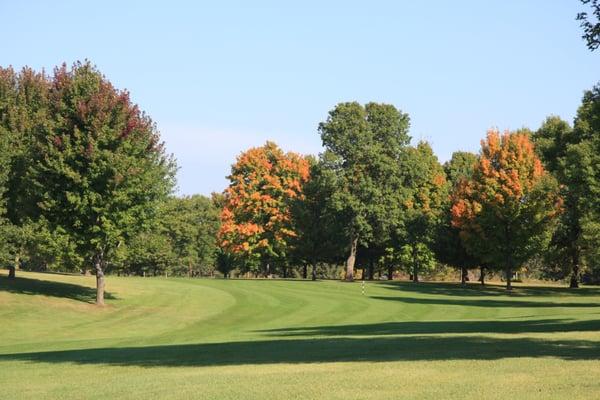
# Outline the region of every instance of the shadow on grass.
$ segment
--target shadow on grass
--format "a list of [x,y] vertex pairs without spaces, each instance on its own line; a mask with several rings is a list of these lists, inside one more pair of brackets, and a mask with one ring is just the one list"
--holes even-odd
[[469,333],[503,333],[507,334],[528,333],[547,333],[585,331],[600,331],[600,320],[576,320],[554,319],[543,319],[539,320],[497,321],[436,321],[394,322],[370,324],[306,327],[263,330],[258,331],[269,335],[286,337],[299,336],[337,336],[360,335],[370,336],[385,335],[444,334]]
[[[88,303],[94,303],[96,298],[96,289],[69,283],[57,282],[27,278],[16,277],[15,279],[9,279],[6,277],[0,277],[0,291],[4,291],[17,294],[36,295],[40,295],[70,299]],[[115,299],[115,296],[108,292],[105,292],[105,299]]]
[[600,356],[600,342],[583,340],[546,341],[526,338],[504,339],[475,336],[433,337],[429,336],[406,336],[408,337],[372,338],[359,339],[352,338],[305,339],[174,345],[140,347],[86,349],[0,355],[0,361],[24,361],[35,362],[154,367],[214,366],[289,363],[351,362],[361,361],[372,362],[435,360],[494,360],[516,357],[552,357],[567,360],[597,360]]
[[406,292],[410,292],[435,295],[460,296],[470,297],[471,296],[504,296],[508,298],[526,296],[600,296],[600,287],[585,287],[574,289],[564,287],[520,286],[515,286],[511,292],[508,292],[503,285],[487,285],[483,286],[478,283],[473,283],[463,286],[457,283],[421,282],[416,284],[411,282],[391,282],[389,281],[379,284],[393,290],[400,290]]
[[369,296],[373,299],[391,301],[396,301],[411,304],[440,305],[449,305],[479,307],[491,307],[496,308],[498,307],[509,308],[513,307],[518,308],[585,308],[600,307],[600,302],[591,303],[577,302],[562,302],[534,301],[536,300],[529,301],[519,300],[507,298],[508,299],[457,299],[445,297],[428,298],[418,297],[397,297]]

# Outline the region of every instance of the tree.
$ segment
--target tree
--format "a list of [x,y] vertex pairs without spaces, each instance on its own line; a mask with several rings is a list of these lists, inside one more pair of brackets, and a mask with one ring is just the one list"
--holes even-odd
[[214,269],[218,249],[216,237],[219,231],[220,223],[220,212],[211,199],[201,195],[192,195],[194,196],[176,197],[169,198],[164,206],[164,211],[161,216],[162,220],[161,234],[169,238],[175,258],[179,264],[184,266],[189,276],[210,274]]
[[127,272],[134,273],[138,275],[152,274],[156,276],[165,272],[175,263],[177,259],[175,254],[169,237],[162,232],[155,230],[151,230],[147,232],[142,232],[131,239],[126,248],[126,254],[125,267]]
[[97,290],[96,304],[104,305],[105,267],[118,248],[146,228],[156,215],[158,205],[171,191],[174,185],[175,164],[172,158],[166,155],[158,133],[151,119],[130,101],[128,92],[115,89],[99,71],[88,62],[77,62],[69,71],[65,65],[55,69],[48,92],[50,121],[34,131],[32,161],[25,178],[26,187],[31,191],[30,201],[36,208],[35,212],[46,220],[51,230],[60,229],[72,237],[79,253],[92,262],[96,274]]
[[581,275],[598,266],[598,249],[600,245],[600,234],[597,222],[600,216],[600,206],[599,202],[600,160],[599,154],[600,144],[600,89],[596,87],[584,94],[581,106],[579,107],[573,128],[566,122],[555,116],[549,117],[533,137],[535,141],[537,150],[549,171],[553,173],[561,185],[561,195],[564,200],[564,211],[561,215],[545,258],[547,266],[545,272],[555,278],[562,278],[570,275],[570,287],[577,288]]
[[460,230],[452,226],[452,214],[450,211],[454,198],[459,195],[459,189],[464,182],[471,179],[478,160],[477,155],[469,152],[459,151],[453,153],[451,159],[443,165],[445,169],[446,177],[450,184],[450,204],[446,204],[446,211],[443,216],[442,223],[440,224],[435,243],[436,255],[440,261],[460,269],[461,280],[461,284],[465,285],[468,278],[468,269],[476,267],[480,265],[479,260],[468,252],[460,238]]
[[399,233],[405,245],[402,249],[402,259],[406,262],[410,260],[412,280],[418,283],[418,275],[421,270],[434,266],[430,260],[434,260],[432,248],[437,230],[443,219],[444,209],[448,202],[448,193],[449,187],[446,180],[444,171],[429,144],[421,141],[417,146],[408,149],[405,160],[402,164],[402,172],[405,178],[404,186],[410,189],[411,195],[404,203],[404,222]]
[[600,86],[596,86],[591,90],[585,92],[581,105],[578,110],[574,123],[573,132],[577,142],[568,146],[566,158],[568,180],[572,183],[573,189],[577,194],[577,204],[581,217],[581,226],[584,252],[582,257],[588,265],[597,270],[600,266],[600,207]]
[[302,278],[307,279],[307,266],[312,265],[311,280],[317,280],[317,263],[322,262],[336,262],[340,251],[342,249],[343,235],[338,235],[341,228],[330,200],[335,187],[335,176],[325,167],[325,163],[321,160],[317,160],[311,157],[306,157],[310,165],[310,178],[304,185],[302,197],[296,197],[292,203],[291,211],[293,216],[295,231],[298,235],[292,240],[293,257],[303,265]]
[[409,117],[391,105],[372,103],[363,106],[355,102],[339,103],[329,114],[327,120],[318,125],[323,144],[326,150],[323,155],[325,166],[335,177],[335,189],[331,196],[332,204],[345,226],[345,233],[350,243],[345,278],[348,282],[354,279],[354,267],[359,241],[366,247],[375,234],[391,229],[389,222],[399,220],[395,213],[399,213],[405,192],[402,186],[398,167],[402,151],[411,139],[408,135]]
[[12,266],[9,273],[9,278],[14,278],[15,271],[13,263],[15,250],[12,244],[12,226],[6,217],[6,207],[5,194],[7,189],[8,173],[10,166],[10,147],[6,131],[0,125],[0,265],[10,265]]
[[309,165],[306,159],[294,153],[284,153],[274,142],[267,142],[264,146],[250,149],[242,153],[232,167],[229,186],[225,191],[225,200],[221,216],[221,227],[219,233],[220,246],[227,252],[243,259],[245,265],[252,269],[260,268],[265,275],[270,274],[272,262],[280,262],[285,274],[286,263],[291,241],[296,235],[290,207],[292,201],[303,196],[303,187],[309,178]]
[[506,132],[501,136],[498,131],[488,131],[487,139],[483,141],[480,156],[471,179],[461,184],[452,208],[452,224],[462,232],[459,233],[469,252],[495,268],[504,268],[507,287],[510,291],[512,274],[515,269],[545,247],[552,230],[552,224],[560,211],[561,203],[556,182],[543,168],[540,160],[535,154],[533,145],[526,133],[510,133]]
[[14,277],[16,266],[22,263],[26,246],[25,240],[29,240],[33,237],[24,225],[30,224],[30,219],[37,220],[39,216],[34,213],[35,203],[31,201],[31,189],[24,179],[33,159],[33,140],[35,132],[49,128],[49,95],[50,83],[45,73],[38,73],[27,67],[17,73],[11,68],[0,68],[0,146],[2,146],[2,170],[1,174],[2,186],[0,202],[4,211],[0,216],[0,228],[3,238],[3,252],[11,261],[6,261],[10,266],[10,276]]
[[582,231],[582,202],[579,201],[583,188],[580,175],[571,173],[571,167],[567,155],[571,147],[581,141],[572,130],[568,123],[555,116],[550,116],[542,125],[533,136],[537,151],[546,168],[560,183],[560,194],[564,201],[564,210],[559,217],[557,226],[544,256],[545,264],[551,268],[544,267],[545,273],[553,278],[562,278],[570,275],[570,288],[578,287],[583,252],[585,252]]
[[470,179],[473,173],[478,160],[477,155],[473,153],[464,151],[457,151],[452,154],[451,159],[444,164],[444,170],[446,174],[446,178],[453,188],[457,187],[461,181]]
[[587,12],[582,12],[578,13],[576,19],[581,22],[580,25],[584,33],[582,37],[586,42],[588,48],[592,51],[596,50],[600,45],[600,0],[580,0],[585,5],[590,4],[593,18],[590,18]]

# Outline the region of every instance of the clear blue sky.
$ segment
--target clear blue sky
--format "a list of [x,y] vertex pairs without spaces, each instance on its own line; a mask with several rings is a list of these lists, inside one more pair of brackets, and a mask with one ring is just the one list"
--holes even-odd
[[118,87],[130,89],[133,99],[156,121],[169,150],[177,156],[179,167],[179,194],[208,193],[224,189],[229,168],[238,152],[272,139],[287,150],[316,154],[322,150],[316,126],[336,103],[349,100],[389,102],[411,115],[413,139],[428,139],[442,162],[457,149],[476,151],[488,127],[515,129],[526,126],[536,129],[546,116],[553,113],[571,121],[584,91],[600,81],[600,51],[591,54],[585,46],[575,16],[583,7],[578,0],[418,1],[304,1],[285,6],[283,2],[149,2],[109,1],[37,2],[0,0],[0,65],[51,70],[57,64],[88,58]]

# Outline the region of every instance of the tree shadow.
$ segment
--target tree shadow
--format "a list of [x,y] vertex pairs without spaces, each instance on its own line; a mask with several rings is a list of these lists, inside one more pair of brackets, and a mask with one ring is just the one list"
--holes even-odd
[[547,333],[585,331],[600,331],[600,320],[576,320],[554,319],[543,319],[539,320],[485,321],[425,321],[403,322],[391,322],[383,323],[328,326],[302,327],[262,330],[258,331],[273,336],[291,337],[298,336],[337,336],[360,335],[370,336],[387,335],[441,334],[484,333],[502,333],[507,334],[530,333]]
[[344,338],[278,340],[174,345],[139,347],[84,349],[0,355],[0,361],[15,361],[151,367],[187,367],[291,363],[354,362],[374,362],[438,360],[493,360],[518,357],[549,357],[567,360],[597,360],[600,356],[600,342],[585,340],[564,340],[548,341],[524,338],[504,339],[479,336],[453,336],[449,337],[417,336],[406,337]]
[[420,282],[416,284],[411,282],[381,282],[380,285],[393,290],[400,290],[404,292],[410,292],[435,295],[458,296],[483,296],[487,297],[492,296],[504,296],[509,297],[532,296],[600,296],[600,287],[585,287],[574,289],[563,287],[520,286],[514,286],[512,291],[508,292],[503,285],[496,285],[490,284],[483,286],[478,283],[470,283],[464,286],[458,283],[436,282]]
[[[11,293],[31,295],[41,295],[53,297],[66,298],[87,303],[95,303],[96,295],[96,289],[69,283],[58,282],[28,278],[17,277],[13,279],[9,279],[5,277],[0,277],[0,291],[5,291]],[[116,297],[109,292],[105,292],[105,299],[115,299]]]
[[412,297],[396,297],[370,296],[370,298],[379,300],[396,301],[411,304],[440,305],[452,305],[476,307],[530,308],[587,308],[600,307],[600,303],[566,302],[530,301],[507,299],[480,299],[482,298],[472,299],[434,298]]

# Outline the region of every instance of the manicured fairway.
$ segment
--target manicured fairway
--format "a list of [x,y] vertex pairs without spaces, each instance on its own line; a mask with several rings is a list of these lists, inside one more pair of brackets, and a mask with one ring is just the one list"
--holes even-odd
[[481,288],[475,284],[465,289],[453,284],[368,282],[363,296],[360,283],[246,280],[107,278],[108,306],[102,309],[93,306],[94,277],[26,273],[19,271],[17,281],[9,282],[2,271],[0,283],[0,399],[107,399],[111,398],[236,399],[559,399],[600,399],[600,287],[588,287],[573,291],[556,287],[517,287],[510,296],[498,287]]

